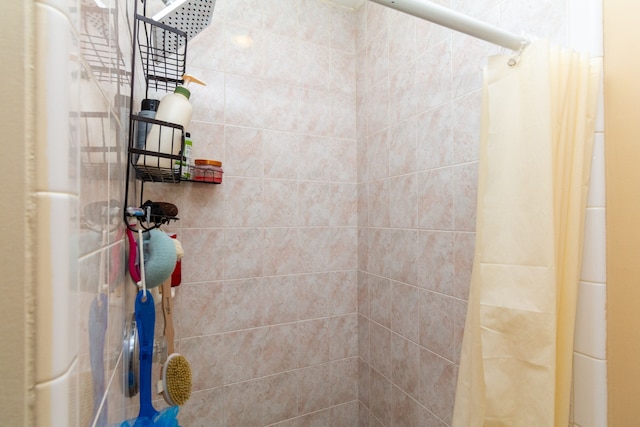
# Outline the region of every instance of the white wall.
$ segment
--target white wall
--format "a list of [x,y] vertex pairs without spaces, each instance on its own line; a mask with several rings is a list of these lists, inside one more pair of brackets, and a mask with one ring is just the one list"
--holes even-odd
[[[583,262],[579,292],[574,347],[573,421],[576,427],[603,427],[607,425],[606,306],[606,231],[605,174],[604,101],[601,87],[590,184],[587,208]],[[595,57],[603,57],[602,0],[570,0],[568,4],[569,18],[569,46],[577,50],[589,52]]]

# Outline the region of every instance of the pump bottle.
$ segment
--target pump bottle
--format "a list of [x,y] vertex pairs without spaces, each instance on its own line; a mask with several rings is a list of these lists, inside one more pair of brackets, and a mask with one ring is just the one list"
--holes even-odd
[[[186,129],[190,123],[193,110],[193,108],[189,100],[191,92],[187,87],[193,82],[205,86],[206,84],[193,76],[186,74],[183,77],[184,85],[177,86],[173,92],[164,96],[161,101],[156,114],[155,119],[181,125]],[[146,151],[155,151],[166,154],[179,155],[182,143],[181,132],[177,129],[171,127],[154,124],[151,128],[146,140]],[[170,169],[174,167],[175,160],[163,157],[159,157],[150,155],[141,155],[137,162],[137,166],[146,166]]]
[[[155,118],[158,107],[160,101],[155,99],[143,99],[140,112],[138,114],[143,117],[148,118]],[[151,125],[145,122],[139,122],[135,146],[135,148],[144,150],[145,148],[146,139],[147,135],[151,129]],[[136,154],[135,156],[136,162],[139,156],[140,155]]]

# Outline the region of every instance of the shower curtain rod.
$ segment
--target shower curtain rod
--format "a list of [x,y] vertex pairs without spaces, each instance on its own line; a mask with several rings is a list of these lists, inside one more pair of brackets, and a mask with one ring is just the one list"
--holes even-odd
[[369,0],[374,2],[409,14],[474,37],[509,49],[513,51],[519,51],[525,47],[529,42],[525,37],[516,35],[507,31],[426,0]]

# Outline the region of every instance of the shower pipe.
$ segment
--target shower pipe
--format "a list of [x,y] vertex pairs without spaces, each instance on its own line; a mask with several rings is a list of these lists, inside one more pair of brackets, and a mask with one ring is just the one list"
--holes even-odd
[[516,35],[507,31],[426,0],[369,0],[382,5],[394,9],[474,37],[509,49],[513,51],[521,51],[529,44],[529,40],[522,36]]

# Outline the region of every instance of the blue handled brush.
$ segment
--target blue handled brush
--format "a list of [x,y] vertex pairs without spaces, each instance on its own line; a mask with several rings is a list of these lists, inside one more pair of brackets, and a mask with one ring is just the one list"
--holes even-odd
[[[140,408],[138,417],[135,426],[138,426],[142,418],[147,418],[150,422],[159,412],[153,407],[151,399],[152,364],[154,340],[155,310],[155,305],[151,292],[146,292],[141,290],[137,293],[135,304],[135,315],[138,332],[140,348],[139,352],[140,362]],[[145,425],[143,421],[140,425]]]

